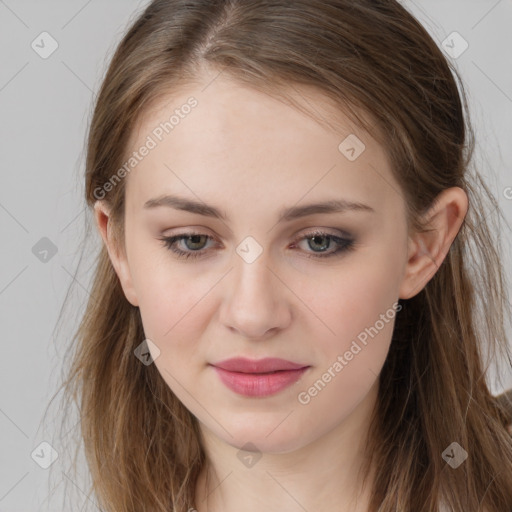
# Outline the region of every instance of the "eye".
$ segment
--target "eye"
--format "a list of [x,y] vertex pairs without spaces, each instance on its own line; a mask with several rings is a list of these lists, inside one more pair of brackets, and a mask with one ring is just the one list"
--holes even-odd
[[[180,258],[196,258],[203,255],[205,250],[197,246],[202,246],[205,240],[212,238],[208,235],[197,233],[191,233],[193,232],[169,237],[164,237],[160,238],[166,248],[175,253]],[[176,247],[178,242],[183,242],[187,245],[185,250]]]
[[[313,254],[305,255],[309,258],[327,258],[342,254],[354,249],[354,239],[341,237],[319,230],[315,230],[293,241],[291,247],[296,247],[299,242],[307,242],[307,246],[313,250]],[[199,258],[209,251],[204,248],[205,242],[213,238],[205,234],[194,232],[190,232],[182,234],[168,237],[163,237],[159,238],[165,247],[177,255],[178,258]],[[335,249],[328,252],[323,252],[329,247],[334,245]],[[182,248],[178,247],[179,243],[183,243]]]
[[[327,258],[335,256],[339,256],[348,251],[354,249],[355,241],[351,238],[340,237],[320,230],[319,229],[302,236],[293,242],[291,246],[295,246],[299,242],[306,242],[309,248],[313,249],[313,254],[306,254],[305,256],[309,258]],[[333,246],[336,248],[328,252],[322,252],[329,246]]]

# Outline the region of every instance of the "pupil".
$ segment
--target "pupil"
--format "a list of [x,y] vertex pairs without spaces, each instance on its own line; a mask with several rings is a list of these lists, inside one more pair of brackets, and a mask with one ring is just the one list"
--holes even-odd
[[[319,235],[317,235],[312,238],[315,244],[318,243],[318,239],[322,240],[323,239],[327,240],[327,237]],[[322,248],[324,248],[325,249],[327,244],[323,244]]]
[[203,235],[192,235],[188,237],[192,244],[200,243],[199,240]]

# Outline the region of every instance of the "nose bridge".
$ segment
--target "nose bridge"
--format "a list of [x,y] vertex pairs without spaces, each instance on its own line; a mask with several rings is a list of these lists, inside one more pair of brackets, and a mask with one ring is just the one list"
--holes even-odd
[[281,296],[282,287],[271,268],[270,250],[258,243],[254,237],[248,235],[236,248],[236,254],[234,260],[234,268],[230,278],[223,308],[222,320],[227,327],[236,328],[244,337],[257,338],[263,336],[267,331],[283,325],[286,320],[286,308]]
[[247,236],[240,242],[236,248],[235,268],[234,277],[236,291],[235,293],[240,296],[249,295],[243,299],[252,298],[259,300],[257,296],[262,293],[269,296],[264,298],[267,302],[270,298],[272,285],[271,281],[272,273],[269,268],[270,264],[270,252],[269,248],[262,245],[252,236]]

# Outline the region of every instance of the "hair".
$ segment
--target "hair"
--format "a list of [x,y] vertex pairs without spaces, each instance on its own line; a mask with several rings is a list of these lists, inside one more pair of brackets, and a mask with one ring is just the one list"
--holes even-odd
[[[379,395],[371,420],[362,479],[375,467],[370,512],[436,512],[443,502],[453,511],[503,512],[512,508],[512,451],[510,402],[493,396],[486,381],[489,364],[500,356],[512,363],[504,326],[508,295],[500,254],[500,240],[492,230],[503,214],[480,173],[473,169],[475,141],[463,83],[456,69],[422,25],[399,2],[392,0],[154,0],[136,17],[115,50],[97,96],[88,135],[85,176],[85,200],[92,210],[98,193],[126,160],[133,131],[142,114],[159,99],[200,79],[202,70],[213,70],[297,107],[290,93],[306,86],[333,102],[332,119],[341,111],[385,147],[406,205],[408,226],[419,233],[428,230],[424,215],[435,204],[437,196],[448,187],[461,187],[469,197],[469,211],[446,257],[426,286],[415,297],[399,301],[402,307],[396,321],[388,355],[379,377]],[[73,358],[62,386],[68,401],[78,404],[81,432],[94,492],[103,510],[115,512],[184,512],[194,505],[196,479],[206,461],[197,420],[176,397],[153,365],[143,365],[133,352],[145,338],[139,309],[128,303],[104,244],[98,253],[90,298],[73,339]],[[115,238],[124,251],[125,180],[120,180],[103,199],[110,209]],[[469,455],[456,470],[449,466],[441,455],[455,440]]]

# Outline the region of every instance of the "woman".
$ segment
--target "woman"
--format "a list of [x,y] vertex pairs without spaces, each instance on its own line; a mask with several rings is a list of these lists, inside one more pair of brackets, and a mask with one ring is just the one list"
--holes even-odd
[[118,47],[99,92],[89,134],[86,173],[86,197],[103,240],[91,297],[76,339],[77,348],[66,386],[69,397],[80,395],[81,425],[94,491],[104,511],[169,511],[295,510],[407,512],[447,510],[501,512],[512,509],[511,409],[492,396],[487,385],[482,350],[508,355],[504,327],[506,296],[499,253],[482,206],[488,190],[478,174],[470,175],[473,139],[463,88],[458,90],[455,71],[424,28],[397,1],[244,1],[154,0],[134,22]]

